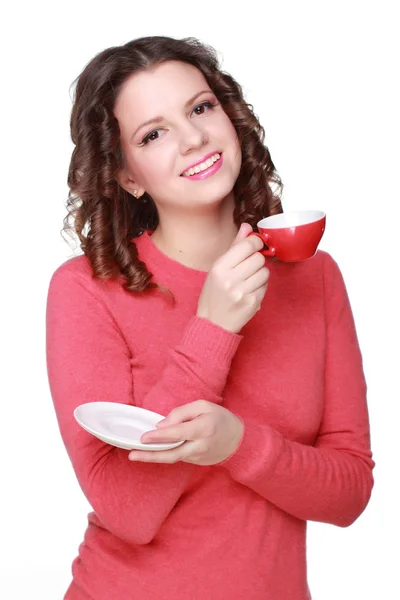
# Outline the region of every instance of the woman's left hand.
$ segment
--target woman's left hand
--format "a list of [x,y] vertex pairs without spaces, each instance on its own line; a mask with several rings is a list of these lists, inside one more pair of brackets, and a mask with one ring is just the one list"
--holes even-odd
[[181,461],[201,465],[214,465],[222,462],[236,451],[241,441],[244,427],[242,421],[230,411],[221,406],[205,400],[198,400],[172,410],[168,416],[157,424],[157,429],[143,434],[141,438],[141,443],[171,443],[186,440],[181,446],[166,451],[152,451],[134,450],[129,453],[129,460],[158,463],[174,463]]

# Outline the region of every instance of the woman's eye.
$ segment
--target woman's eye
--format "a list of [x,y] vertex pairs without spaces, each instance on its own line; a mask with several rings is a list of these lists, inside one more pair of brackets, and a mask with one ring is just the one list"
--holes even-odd
[[150,132],[142,139],[141,145],[145,145],[146,144],[150,141],[154,141],[160,137],[160,130],[154,130]]
[[197,115],[201,115],[208,111],[208,110],[213,108],[216,105],[211,102],[207,101],[205,102],[204,102],[194,108],[193,111]]
[[[161,137],[164,130],[158,129],[150,132],[145,136],[139,146],[143,146],[151,142],[155,141]],[[209,101],[205,101],[194,108],[193,111],[196,115],[200,116],[212,109],[217,105]]]

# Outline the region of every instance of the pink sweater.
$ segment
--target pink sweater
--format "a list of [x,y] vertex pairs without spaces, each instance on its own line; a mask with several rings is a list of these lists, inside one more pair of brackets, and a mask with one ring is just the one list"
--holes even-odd
[[[72,567],[73,579],[64,600],[309,600],[306,566],[306,520],[314,520],[345,527],[353,523],[367,506],[373,484],[366,389],[354,323],[343,280],[337,265],[327,253],[321,251],[305,262],[290,264],[269,261],[271,276],[261,311],[236,335],[194,315],[206,273],[186,267],[159,252],[147,231],[136,241],[140,257],[154,275],[155,281],[168,287],[176,296],[175,308],[161,291],[135,296],[124,291],[119,283],[94,280],[86,256],[72,258],[57,269],[50,283],[47,312],[47,354],[49,382],[61,433],[81,488],[94,510],[89,514],[87,530]],[[129,462],[128,451],[109,446],[83,430],[74,420],[73,411],[79,404],[92,401],[112,401],[140,406],[167,415],[174,407],[201,399],[221,404],[242,418],[246,428],[239,449],[220,465],[204,467],[182,462],[172,465]]]

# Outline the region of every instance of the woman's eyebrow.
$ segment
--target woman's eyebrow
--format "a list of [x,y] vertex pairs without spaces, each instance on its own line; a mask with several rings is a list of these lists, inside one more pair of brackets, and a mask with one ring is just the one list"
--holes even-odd
[[[132,135],[130,142],[131,141],[132,141],[134,137],[138,132],[140,129],[148,125],[161,123],[165,119],[161,116],[156,116],[142,123],[135,131]],[[202,94],[207,93],[211,93],[210,89],[206,90],[203,90],[199,92],[198,92],[185,103],[185,108],[188,108],[196,99],[198,97]]]

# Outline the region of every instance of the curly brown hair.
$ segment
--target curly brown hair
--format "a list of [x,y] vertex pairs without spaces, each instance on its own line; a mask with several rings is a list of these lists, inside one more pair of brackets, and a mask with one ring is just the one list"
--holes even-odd
[[170,60],[176,60],[193,65],[200,70],[235,128],[242,149],[242,165],[234,189],[235,205],[233,219],[238,226],[244,222],[250,223],[255,231],[258,220],[270,215],[282,212],[281,195],[283,187],[264,142],[265,133],[251,105],[245,102],[241,87],[232,76],[222,71],[215,50],[194,38],[177,39],[161,36],[138,38],[121,46],[108,48],[95,56],[87,65],[72,85],[76,84],[70,123],[72,140],[75,146],[72,154],[68,175],[69,194],[66,205],[68,211],[62,232],[72,232],[78,236],[81,249],[90,261],[94,277],[102,279],[124,278],[123,288],[130,292],[142,292],[148,288],[160,287],[151,281],[152,275],[140,259],[133,239],[147,230],[155,230],[158,224],[158,212],[152,198],[146,193],[138,200],[121,187],[117,180],[117,174],[124,165],[124,156],[121,148],[119,123],[113,112],[118,93],[126,80],[133,74]]

